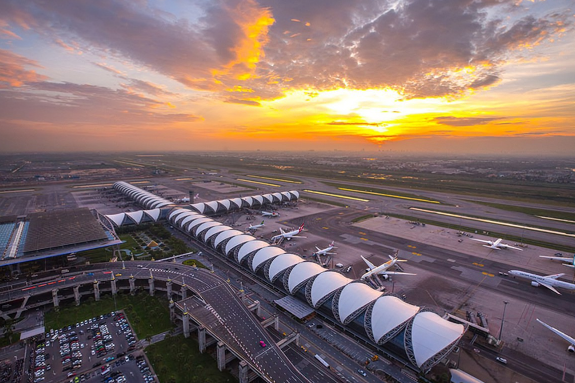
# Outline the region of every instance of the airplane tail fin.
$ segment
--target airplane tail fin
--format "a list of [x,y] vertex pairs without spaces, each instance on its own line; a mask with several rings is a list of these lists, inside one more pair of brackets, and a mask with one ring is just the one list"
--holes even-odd
[[264,225],[264,220],[262,220],[261,223],[261,225]]
[[305,224],[303,222],[301,226],[300,226],[298,231],[301,232],[303,231],[304,227]]
[[[330,245],[331,246],[333,247],[334,245],[334,241],[332,241]],[[575,256],[574,258],[574,264],[575,262]]]

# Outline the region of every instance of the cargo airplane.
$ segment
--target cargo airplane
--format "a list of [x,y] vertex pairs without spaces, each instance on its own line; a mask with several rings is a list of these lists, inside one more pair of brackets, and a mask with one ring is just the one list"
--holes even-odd
[[398,262],[406,262],[406,260],[401,260],[396,257],[389,255],[390,260],[377,267],[372,263],[366,259],[362,255],[361,257],[368,266],[365,273],[361,277],[361,279],[365,279],[373,275],[378,275],[376,274],[382,275],[383,279],[388,279],[390,275],[416,275],[416,274],[401,272],[386,271],[393,266]]
[[539,256],[542,258],[553,260],[563,261],[568,263],[563,263],[563,266],[572,267],[570,268],[575,268],[575,255],[571,258],[572,257],[552,256]]
[[281,227],[280,230],[280,234],[277,235],[272,237],[271,240],[274,241],[281,239],[291,240],[293,238],[305,238],[307,237],[297,236],[303,231],[304,225],[303,223],[298,229],[287,232],[285,232]]
[[553,327],[552,327],[547,324],[536,318],[537,323],[538,322],[565,340],[570,343],[570,344],[567,349],[571,353],[575,352],[575,338],[569,336]]
[[569,290],[575,290],[575,284],[570,283],[556,279],[564,275],[563,273],[556,274],[544,276],[539,275],[517,270],[511,270],[507,273],[515,277],[520,277],[532,280],[531,281],[531,285],[535,287],[543,286],[549,289],[557,294],[562,295],[556,290],[556,286],[557,287]]
[[472,240],[485,243],[487,244],[482,246],[496,250],[507,249],[513,249],[521,251],[523,251],[523,249],[516,247],[503,243],[501,238],[497,239],[496,241],[484,240],[472,238],[470,239]]

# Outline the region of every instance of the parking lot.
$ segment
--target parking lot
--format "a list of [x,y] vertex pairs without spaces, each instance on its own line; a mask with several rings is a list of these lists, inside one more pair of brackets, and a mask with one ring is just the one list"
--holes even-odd
[[145,357],[138,347],[138,341],[122,311],[118,311],[96,317],[55,330],[51,329],[46,335],[45,342],[37,344],[35,352],[31,356],[31,367],[30,382],[68,382],[72,383],[85,382],[103,382],[107,383],[140,382],[148,383],[154,381],[153,377]]

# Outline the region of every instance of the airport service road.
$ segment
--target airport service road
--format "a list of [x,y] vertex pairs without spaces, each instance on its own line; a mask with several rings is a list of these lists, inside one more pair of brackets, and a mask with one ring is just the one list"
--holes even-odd
[[[538,305],[554,310],[560,309],[571,315],[575,315],[575,295],[566,291],[560,296],[542,287],[533,288],[528,280],[499,277],[498,271],[506,272],[511,269],[527,269],[521,266],[514,266],[482,257],[465,254],[459,252],[382,233],[369,231],[369,241],[385,244],[374,249],[373,245],[361,241],[353,244],[357,249],[368,253],[376,251],[384,255],[387,246],[391,255],[393,247],[412,254],[413,249],[411,244],[416,245],[417,252],[426,255],[421,258],[412,256],[409,265],[410,269],[419,268],[432,272],[442,277],[448,277],[468,283],[477,283],[476,279],[468,277],[472,275],[480,275],[484,272],[495,276],[485,276],[493,279],[482,286],[522,300],[528,300]],[[325,237],[328,233],[330,238],[335,239],[349,235],[350,226],[344,222],[350,222],[350,217],[357,216],[358,212],[346,209],[343,215],[338,215],[337,211],[314,215],[313,218],[321,218],[321,220],[311,219],[306,220],[306,228],[309,232]],[[294,225],[299,221],[295,219],[289,222]],[[473,265],[473,263],[483,264],[483,267]],[[327,231],[323,227],[330,227]],[[359,258],[358,264],[362,262]],[[382,256],[383,261],[387,260]],[[365,268],[361,264],[361,269]],[[570,272],[567,268],[565,272]]]

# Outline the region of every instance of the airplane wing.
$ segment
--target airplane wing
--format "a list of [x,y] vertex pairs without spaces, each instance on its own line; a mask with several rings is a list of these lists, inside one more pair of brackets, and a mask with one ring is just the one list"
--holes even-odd
[[469,238],[472,240],[485,243],[491,244],[493,242],[488,240],[483,240],[474,238]]
[[372,263],[366,259],[362,256],[360,255],[361,257],[368,266],[370,269],[371,270],[377,267]]
[[555,274],[544,276],[547,278],[557,279],[558,278],[564,275],[564,273],[557,273],[559,274]]
[[397,272],[383,271],[378,274],[387,275],[413,275],[413,276],[417,275],[417,274],[402,272]]
[[316,246],[314,247],[318,250],[316,251],[321,251],[321,249],[320,249]]
[[[523,249],[506,244],[500,243],[498,246],[505,248],[519,250],[519,251],[523,251]],[[495,243],[494,246],[496,246]]]
[[573,260],[573,258],[568,257],[564,257],[546,256],[539,256],[539,257],[552,260],[555,260],[567,262],[572,262]]
[[557,335],[564,339],[568,342],[573,346],[575,346],[575,338],[571,337],[560,331],[536,318],[537,323],[538,322],[553,332]]
[[561,295],[561,293],[556,290],[553,286],[543,283],[539,282],[536,283],[538,283],[542,286],[543,286],[549,289],[559,295]]
[[571,268],[575,268],[575,265],[573,264],[563,264],[563,266],[570,267]]

